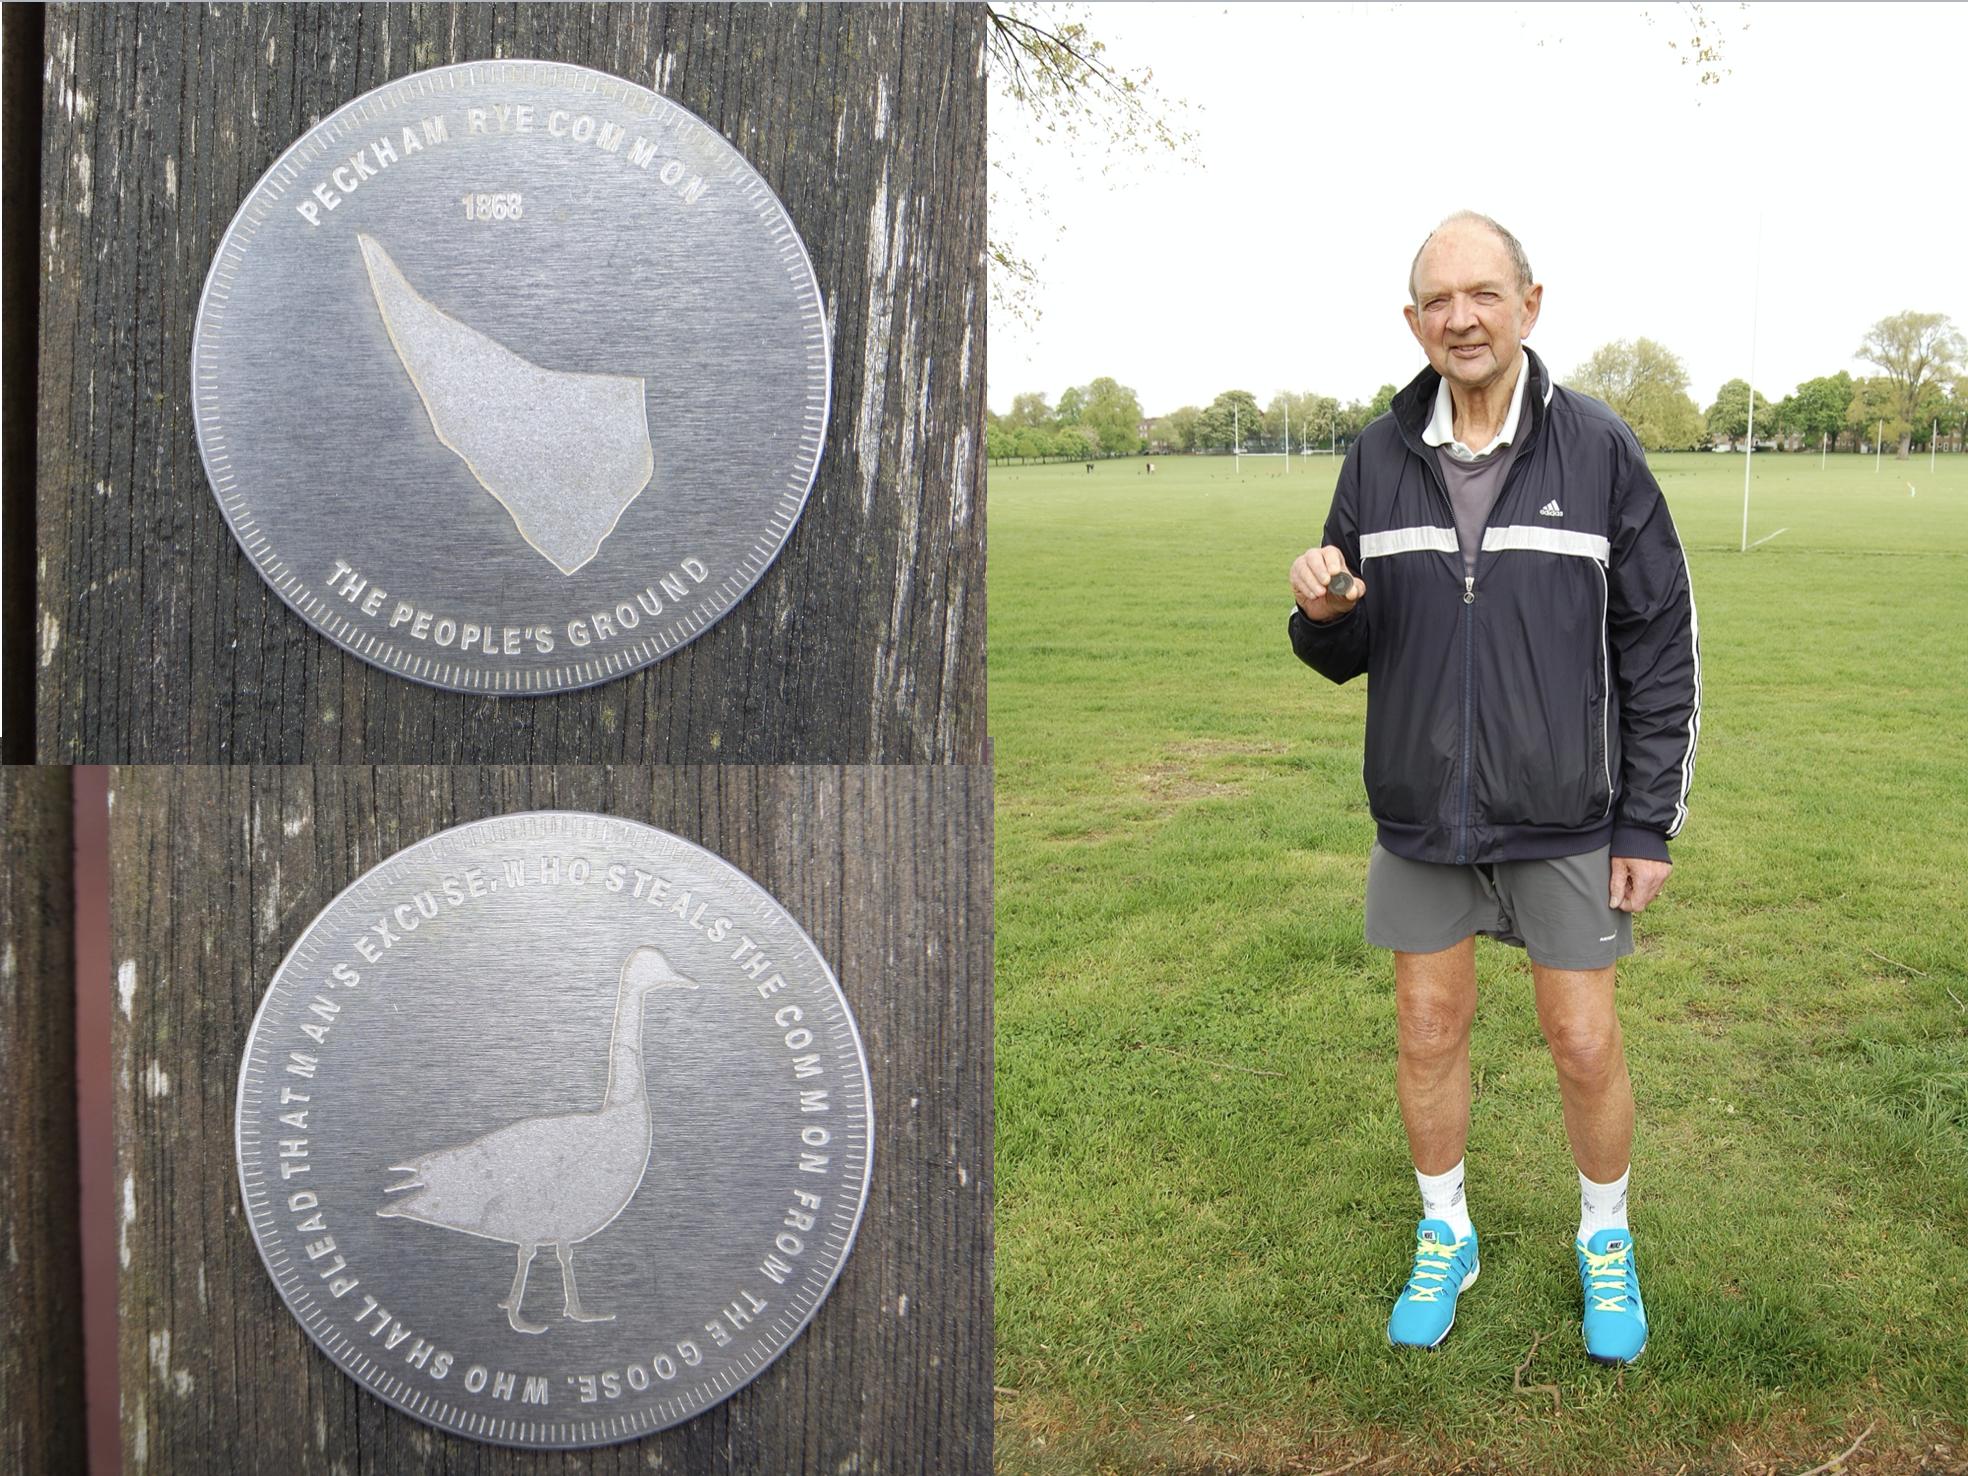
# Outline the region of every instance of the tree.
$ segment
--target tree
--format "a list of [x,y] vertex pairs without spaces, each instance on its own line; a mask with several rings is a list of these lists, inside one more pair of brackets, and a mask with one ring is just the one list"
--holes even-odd
[[1619,340],[1601,347],[1565,381],[1567,386],[1603,401],[1626,421],[1643,447],[1654,449],[1685,448],[1699,443],[1705,428],[1701,410],[1687,394],[1688,375],[1682,360],[1665,346],[1643,337],[1631,342]]
[[1200,407],[1188,405],[1169,412],[1158,418],[1156,427],[1158,435],[1165,441],[1172,452],[1185,453],[1197,448],[1197,425],[1203,413]]
[[1080,422],[1086,399],[1085,391],[1079,387],[1069,387],[1061,396],[1054,414],[1055,423],[1061,426],[1077,426]]
[[1886,376],[1873,376],[1855,382],[1853,395],[1846,410],[1845,421],[1857,447],[1885,441],[1898,441],[1904,433],[1911,434],[1911,423],[1900,416],[1897,387]]
[[[1750,388],[1746,381],[1739,378],[1725,382],[1720,388],[1716,402],[1706,412],[1706,429],[1710,436],[1731,442],[1732,447],[1740,445],[1748,434]],[[1755,425],[1775,431],[1772,407],[1760,391],[1754,395]]]
[[1961,369],[1968,345],[1945,314],[1908,311],[1880,320],[1869,330],[1854,357],[1878,366],[1894,389],[1893,408],[1900,426],[1898,456],[1902,461],[1908,458],[1913,427],[1921,416],[1923,402],[1932,387],[1943,386]]
[[991,176],[988,243],[992,303],[1029,322],[1037,319],[1037,268],[1019,237],[1018,228],[1043,221],[1047,213],[1043,191],[1021,165],[1026,150],[1063,148],[1072,154],[1095,146],[1104,157],[1100,172],[1107,173],[1116,156],[1152,157],[1166,150],[1193,164],[1195,135],[1179,122],[1187,104],[1160,96],[1150,68],[1122,69],[1106,59],[1107,47],[1090,30],[1091,9],[1072,5],[1018,3],[986,5],[987,62],[998,101],[989,108],[988,166]]
[[1274,395],[1265,411],[1263,433],[1267,438],[1282,439],[1288,434],[1294,445],[1324,442],[1332,430],[1339,407],[1336,399],[1311,392],[1298,393],[1282,391]]
[[1943,402],[1937,416],[1941,435],[1948,436],[1968,427],[1968,373],[1956,377],[1949,393]]
[[1398,387],[1390,383],[1380,386],[1366,410],[1362,428],[1390,410],[1392,401],[1398,393]]
[[[1681,16],[1669,24],[1693,26],[1693,33],[1686,42],[1686,49],[1676,40],[1668,40],[1668,47],[1678,54],[1682,66],[1698,68],[1695,76],[1697,89],[1720,84],[1733,70],[1723,63],[1728,28],[1726,24],[1705,14],[1701,0],[1684,0],[1679,7]],[[1650,27],[1656,23],[1651,12],[1643,11],[1642,17]],[[1749,27],[1746,20],[1740,27],[1745,32]]]
[[1841,371],[1836,375],[1818,377],[1799,384],[1793,394],[1785,398],[1777,407],[1778,423],[1786,430],[1802,437],[1807,447],[1816,447],[1824,437],[1836,440],[1846,424],[1847,412],[1853,397],[1853,381],[1849,372]]
[[1220,393],[1198,419],[1196,430],[1197,444],[1209,449],[1230,449],[1241,441],[1253,440],[1262,434],[1263,414],[1251,392],[1243,390],[1231,390]]
[[1136,392],[1108,377],[1100,377],[1083,388],[1084,405],[1079,418],[1081,428],[1094,432],[1101,450],[1109,454],[1132,454],[1143,449],[1145,444],[1140,432],[1143,413]]
[[1043,392],[1028,392],[1015,395],[1009,410],[1002,418],[1001,422],[1007,429],[1038,428],[1050,429],[1054,423],[1055,413],[1047,401]]

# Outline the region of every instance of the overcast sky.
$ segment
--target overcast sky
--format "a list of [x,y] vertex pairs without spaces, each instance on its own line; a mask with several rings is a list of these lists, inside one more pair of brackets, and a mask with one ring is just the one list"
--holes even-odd
[[[1959,179],[1968,5],[1725,4],[1711,2],[1732,74],[1706,87],[1679,60],[1694,29],[1681,5],[1095,4],[1085,13],[1120,66],[1152,65],[1159,89],[1190,104],[1200,166],[1123,167],[1119,189],[1099,177],[1100,162],[1022,148],[1021,161],[1048,194],[1052,221],[1016,233],[1027,254],[1044,253],[1036,327],[994,311],[989,356],[989,404],[1110,375],[1135,388],[1151,416],[1240,387],[1264,399],[1284,388],[1366,400],[1382,382],[1405,383],[1425,362],[1400,317],[1412,252],[1440,217],[1463,206],[1492,214],[1518,234],[1547,293],[1531,343],[1562,376],[1608,340],[1649,336],[1681,354],[1704,407],[1724,379],[1749,375],[1760,212],[1761,266],[1754,382],[1774,400],[1815,374],[1870,372],[1850,357],[1870,323],[1905,308],[1945,312],[1968,327],[1968,196]],[[1000,193],[992,236],[1014,226]]]

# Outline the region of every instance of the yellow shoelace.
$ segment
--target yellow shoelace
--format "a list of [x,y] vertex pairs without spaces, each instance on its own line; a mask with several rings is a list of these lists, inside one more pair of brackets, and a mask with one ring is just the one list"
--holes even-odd
[[1587,1264],[1588,1289],[1595,1302],[1596,1310],[1618,1312],[1627,1310],[1624,1306],[1631,1247],[1629,1242],[1618,1249],[1599,1254],[1584,1249],[1580,1252]]
[[[1421,1239],[1417,1244],[1415,1267],[1407,1291],[1408,1300],[1415,1302],[1434,1302],[1447,1286],[1447,1275],[1454,1257],[1464,1242],[1460,1240],[1446,1245]],[[1417,1286],[1424,1280],[1434,1281],[1435,1285],[1428,1287]]]

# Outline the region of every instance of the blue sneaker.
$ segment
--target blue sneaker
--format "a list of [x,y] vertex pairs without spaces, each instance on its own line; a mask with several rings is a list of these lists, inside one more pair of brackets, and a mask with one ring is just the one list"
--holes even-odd
[[1418,1225],[1413,1273],[1390,1314],[1387,1333],[1390,1344],[1431,1349],[1442,1342],[1453,1325],[1457,1296],[1476,1281],[1479,1271],[1477,1239],[1473,1228],[1466,1238],[1457,1241],[1450,1226],[1442,1220],[1424,1219]]
[[1603,1364],[1626,1364],[1638,1360],[1647,1342],[1647,1321],[1640,1294],[1630,1229],[1615,1228],[1596,1231],[1587,1244],[1575,1244],[1585,1296],[1583,1334],[1588,1357]]

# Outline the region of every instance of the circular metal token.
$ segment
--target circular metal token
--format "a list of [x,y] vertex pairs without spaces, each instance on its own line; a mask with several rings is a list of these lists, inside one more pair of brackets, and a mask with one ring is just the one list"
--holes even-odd
[[210,483],[236,539],[273,589],[318,631],[367,661],[422,682],[464,692],[539,693],[589,685],[651,664],[708,629],[749,590],[781,550],[803,509],[819,460],[829,404],[830,337],[818,280],[789,216],[763,177],[708,123],[655,93],[605,73],[556,63],[496,60],[411,74],[354,100],[310,130],[256,184],[221,241],[201,301],[193,348],[196,432]]
[[235,1129],[242,1190],[256,1244],[289,1309],[324,1353],[376,1396],[435,1427],[499,1445],[550,1448],[598,1446],[662,1430],[719,1403],[758,1375],[806,1326],[838,1277],[865,1205],[874,1128],[865,1055],[844,995],[814,943],[762,888],[716,854],[644,824],[590,814],[539,811],[476,822],[429,837],[380,863],[327,906],[283,960],[254,1019],[239,1078]]

